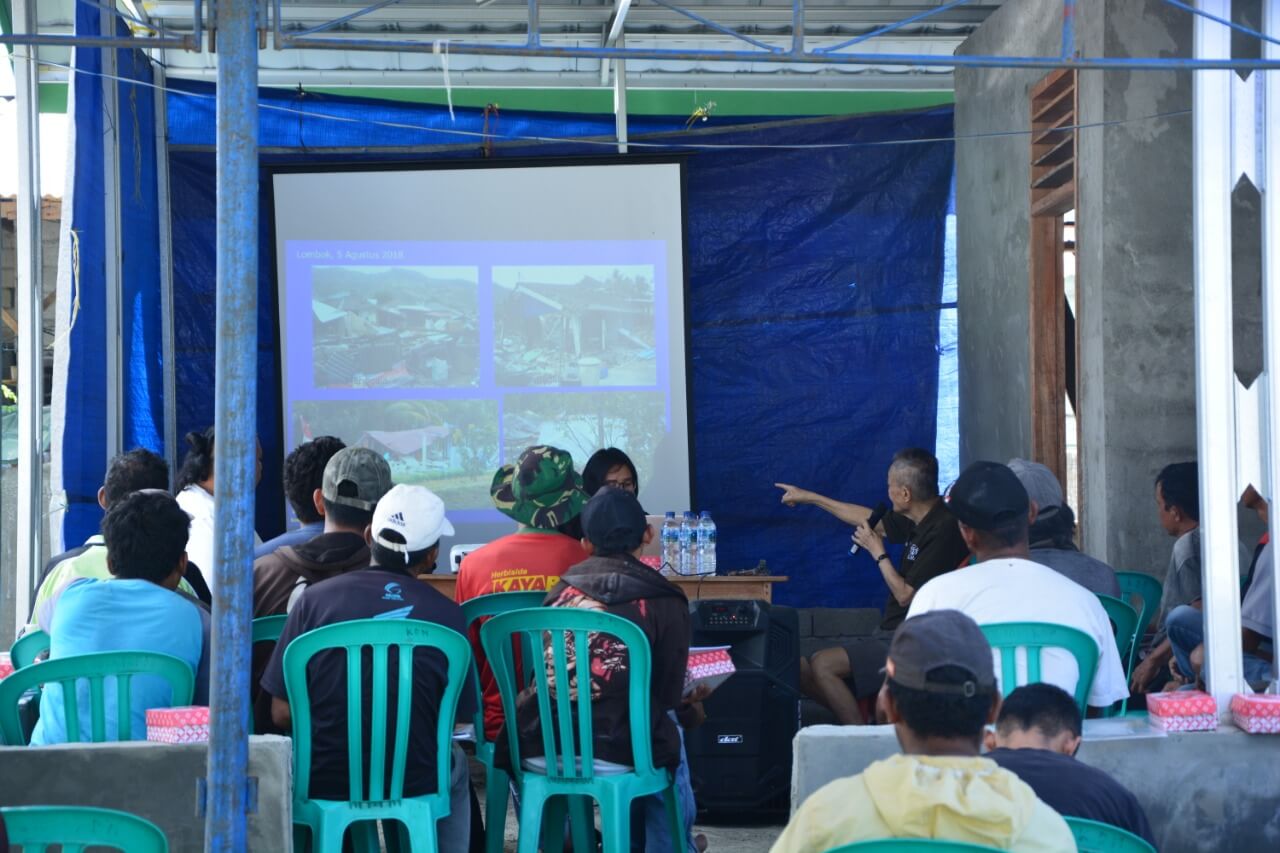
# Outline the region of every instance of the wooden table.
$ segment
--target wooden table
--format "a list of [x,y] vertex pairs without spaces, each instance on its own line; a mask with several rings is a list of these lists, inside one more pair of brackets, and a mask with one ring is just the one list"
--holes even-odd
[[[772,584],[788,581],[787,576],[763,576],[748,575],[740,576],[672,577],[673,582],[684,591],[689,600],[708,599],[756,600],[772,601]],[[452,573],[422,574],[418,579],[429,584],[450,599],[454,599],[456,575]]]

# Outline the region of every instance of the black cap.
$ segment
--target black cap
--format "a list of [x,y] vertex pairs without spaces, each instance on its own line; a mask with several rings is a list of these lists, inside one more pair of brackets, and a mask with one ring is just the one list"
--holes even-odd
[[1027,518],[1029,511],[1028,493],[1016,474],[1007,465],[989,461],[977,461],[968,466],[950,488],[946,498],[948,509],[956,519],[969,527],[979,530],[990,530],[1018,518]]
[[629,553],[641,546],[648,523],[645,512],[635,495],[626,490],[610,487],[602,487],[584,506],[581,517],[584,534],[598,552],[605,554]]
[[[994,692],[996,685],[991,646],[974,620],[957,610],[937,610],[907,619],[896,630],[889,649],[885,675],[904,687],[927,692],[958,694],[969,696]],[[930,674],[946,665],[966,671],[968,678],[962,683],[930,681]]]

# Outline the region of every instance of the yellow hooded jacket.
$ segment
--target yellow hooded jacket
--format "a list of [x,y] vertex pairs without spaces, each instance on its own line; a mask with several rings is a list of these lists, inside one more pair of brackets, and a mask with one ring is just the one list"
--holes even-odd
[[811,795],[798,809],[770,853],[819,853],[852,842],[884,838],[929,838],[965,842],[1027,853],[1059,853],[1078,849],[1064,819],[1037,798],[1030,786],[986,757],[943,757],[901,754],[869,765],[863,773],[831,782]]

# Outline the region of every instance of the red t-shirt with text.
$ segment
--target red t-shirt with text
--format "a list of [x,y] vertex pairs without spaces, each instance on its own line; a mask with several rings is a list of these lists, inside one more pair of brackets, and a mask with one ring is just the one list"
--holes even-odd
[[[579,542],[571,537],[556,533],[513,533],[498,539],[467,555],[460,565],[454,599],[459,603],[488,594],[523,591],[546,591],[551,589],[567,569],[585,560],[587,556]],[[478,623],[470,627],[469,636],[477,662],[484,703],[485,736],[491,739],[496,738],[503,722],[501,702],[494,677],[481,648]]]

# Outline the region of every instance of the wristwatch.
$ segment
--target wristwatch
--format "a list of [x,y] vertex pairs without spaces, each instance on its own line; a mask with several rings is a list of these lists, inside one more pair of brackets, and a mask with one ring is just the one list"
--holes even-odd
[[878,557],[876,559],[877,563],[882,560],[886,560],[890,559],[888,553],[883,553]]

